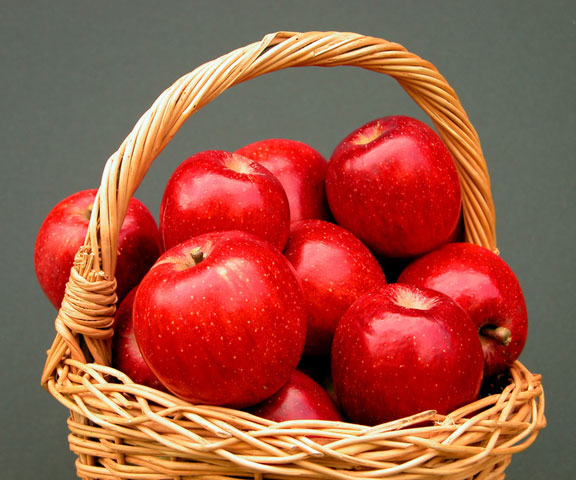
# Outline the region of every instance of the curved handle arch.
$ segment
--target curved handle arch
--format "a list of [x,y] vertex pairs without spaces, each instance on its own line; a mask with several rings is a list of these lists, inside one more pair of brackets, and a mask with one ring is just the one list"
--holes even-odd
[[460,175],[463,191],[463,211],[467,241],[482,245],[496,252],[495,215],[488,172],[478,136],[470,122],[454,90],[432,64],[409,52],[401,45],[377,38],[352,33],[332,32],[315,32],[301,33],[279,32],[265,36],[261,41],[233,51],[201,66],[178,80],[160,95],[150,108],[140,119],[120,147],[109,159],[105,167],[86,242],[93,252],[100,252],[93,265],[111,276],[114,271],[116,255],[116,239],[130,199],[140,184],[153,161],[170,141],[187,119],[230,87],[261,75],[291,67],[318,66],[324,67],[354,66],[392,76],[428,116],[453,154]]

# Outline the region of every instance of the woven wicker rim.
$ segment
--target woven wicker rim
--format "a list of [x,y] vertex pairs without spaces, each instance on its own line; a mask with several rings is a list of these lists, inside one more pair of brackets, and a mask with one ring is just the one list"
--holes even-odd
[[[495,218],[488,173],[478,137],[455,93],[434,66],[396,43],[352,33],[334,32],[278,32],[198,67],[165,90],[143,116],[105,166],[84,246],[78,252],[64,299],[55,322],[56,336],[45,365],[41,384],[71,411],[69,446],[78,454],[77,469],[81,478],[263,478],[383,478],[470,478],[481,471],[482,478],[501,478],[512,454],[529,447],[545,424],[543,392],[539,375],[534,375],[518,362],[511,369],[512,381],[501,394],[486,397],[443,417],[431,411],[376,427],[330,422],[305,421],[276,424],[243,412],[217,407],[191,405],[174,397],[133,383],[127,376],[109,367],[115,292],[116,241],[129,201],[157,156],[189,117],[230,87],[266,73],[297,66],[355,66],[392,76],[428,115],[452,153],[459,172],[463,194],[463,212],[466,240],[496,251]],[[424,420],[434,422],[434,426],[422,426]]]

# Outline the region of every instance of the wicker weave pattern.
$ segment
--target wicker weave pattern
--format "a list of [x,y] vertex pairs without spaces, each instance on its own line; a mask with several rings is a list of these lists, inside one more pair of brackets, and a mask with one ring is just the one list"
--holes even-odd
[[[56,319],[56,337],[48,355],[41,383],[70,411],[70,448],[78,454],[77,470],[81,478],[139,479],[305,478],[348,479],[388,478],[401,479],[464,478],[501,479],[512,454],[529,446],[544,426],[544,400],[540,379],[517,362],[512,369],[513,382],[500,394],[484,398],[445,417],[429,412],[373,428],[345,423],[300,421],[277,424],[235,410],[206,406],[194,406],[169,395],[132,383],[126,376],[110,367],[110,345],[115,298],[116,239],[130,200],[153,161],[189,117],[229,87],[266,73],[297,66],[355,66],[392,76],[431,118],[453,155],[460,175],[463,193],[466,240],[496,250],[494,210],[487,169],[478,137],[453,90],[434,66],[395,43],[351,33],[325,32],[293,33],[281,31],[203,65],[178,80],[158,98],[106,164],[85,243],[77,255],[63,304]],[[424,420],[434,421],[434,427],[422,426]]]

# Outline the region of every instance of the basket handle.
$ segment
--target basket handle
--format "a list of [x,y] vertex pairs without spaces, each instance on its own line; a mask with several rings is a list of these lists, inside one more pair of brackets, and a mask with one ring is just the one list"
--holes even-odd
[[85,244],[78,253],[63,304],[56,320],[57,337],[50,350],[41,383],[46,383],[68,350],[72,358],[85,362],[88,355],[96,362],[109,365],[111,328],[115,299],[114,275],[118,234],[130,200],[152,163],[188,118],[230,87],[261,75],[290,67],[319,66],[354,66],[391,76],[428,115],[453,155],[461,180],[466,241],[484,246],[496,252],[495,217],[488,172],[478,137],[455,92],[432,64],[409,52],[402,46],[382,39],[344,32],[278,32],[267,35],[260,41],[235,50],[203,65],[182,77],[162,93],[140,119],[116,152],[107,160],[93,209]]

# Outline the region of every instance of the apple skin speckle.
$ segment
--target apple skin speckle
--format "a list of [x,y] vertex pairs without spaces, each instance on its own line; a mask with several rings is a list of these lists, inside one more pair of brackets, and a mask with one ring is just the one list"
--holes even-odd
[[290,209],[285,190],[278,179],[264,167],[256,162],[237,154],[219,150],[209,150],[199,152],[182,162],[172,174],[165,188],[160,209],[160,230],[165,250],[189,238],[212,231],[239,230],[254,234],[268,241],[279,250],[283,250],[289,234]]
[[136,383],[148,386],[163,391],[168,391],[158,379],[146,363],[139,349],[135,336],[133,324],[133,305],[137,288],[136,286],[125,298],[119,306],[114,319],[114,329],[115,331],[112,344],[112,366],[126,374]]
[[259,404],[251,408],[250,412],[258,416],[277,422],[307,419],[316,420],[343,421],[342,415],[325,389],[309,376],[299,370],[295,370],[288,381],[281,389]]
[[331,218],[325,192],[325,179],[328,165],[326,159],[315,149],[301,141],[279,138],[273,138],[254,142],[242,147],[234,152],[257,162],[269,170],[273,175],[277,177],[286,192],[289,201],[291,222],[307,219],[318,219],[327,220]]
[[[289,263],[275,247],[255,235],[240,231],[220,231],[206,233],[184,241],[166,252],[151,269],[138,288],[134,304],[134,328],[138,344],[147,363],[164,385],[176,395],[190,402],[244,408],[259,402],[281,388],[298,364],[303,351],[306,335],[306,315],[299,283]],[[203,252],[208,244],[209,251],[198,264],[189,265],[189,251],[199,247]]]
[[[468,313],[476,325],[482,342],[485,360],[485,376],[490,377],[503,374],[520,355],[524,348],[528,333],[528,316],[525,299],[518,279],[508,264],[499,256],[484,247],[464,242],[453,242],[445,245],[417,259],[405,268],[397,281],[433,289],[448,295]],[[510,335],[504,342],[496,336],[486,335],[486,328],[504,328]]]
[[[331,211],[338,224],[348,229],[358,237],[380,258],[410,258],[423,254],[448,242],[455,234],[461,214],[461,189],[457,170],[450,152],[436,133],[422,121],[404,116],[390,116],[374,120],[358,128],[339,143],[330,157],[326,179],[326,192]],[[370,138],[370,142],[358,141],[359,138]]]
[[293,266],[300,281],[308,314],[308,332],[305,353],[312,355],[325,355],[329,354],[335,329],[341,317],[354,301],[367,292],[376,290],[386,284],[386,278],[379,263],[366,246],[349,231],[335,224],[320,220],[302,220],[291,224],[291,231],[284,254]]
[[[475,325],[465,311],[446,295],[432,290],[404,284],[389,284],[378,291],[364,295],[353,304],[340,321],[335,333],[331,355],[333,380],[337,397],[344,412],[355,422],[373,425],[412,415],[431,408],[444,415],[458,407],[477,399],[483,377],[483,360],[482,349]],[[428,298],[427,309],[406,307],[397,301],[398,296],[407,296],[403,290],[410,290],[414,296]]]
[[[97,189],[88,189],[71,194],[54,206],[45,218],[36,237],[34,252],[34,267],[39,284],[48,298],[55,308],[60,308],[75,256],[79,248],[84,244],[88,229],[91,210],[97,193]],[[118,249],[115,276],[117,284],[116,295],[119,304],[140,281],[162,252],[162,244],[157,224],[152,214],[144,204],[136,198],[131,198],[118,238]]]

